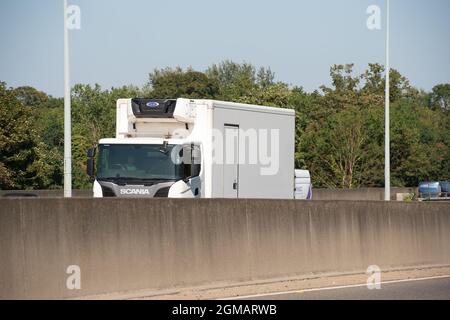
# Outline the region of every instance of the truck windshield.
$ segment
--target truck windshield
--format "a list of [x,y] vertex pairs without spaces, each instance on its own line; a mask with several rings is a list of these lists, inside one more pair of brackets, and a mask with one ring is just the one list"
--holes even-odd
[[104,144],[99,146],[99,151],[97,165],[97,179],[114,179],[121,178],[125,179],[154,180],[179,180],[183,178],[183,166],[179,154],[179,148],[175,148],[175,145],[167,145],[165,149],[161,144],[156,145],[128,144]]

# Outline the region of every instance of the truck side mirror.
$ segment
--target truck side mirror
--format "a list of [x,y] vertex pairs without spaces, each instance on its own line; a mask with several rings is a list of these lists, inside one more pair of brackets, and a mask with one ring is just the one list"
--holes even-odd
[[191,164],[192,162],[191,175],[194,177],[198,176],[200,174],[201,166],[201,155],[200,146],[198,145],[192,145],[192,159]]
[[96,152],[96,148],[94,147],[87,149],[87,157],[88,157],[86,165],[86,170],[88,175],[92,178],[94,177],[94,159]]
[[191,178],[191,148],[190,144],[185,144],[184,146],[183,144],[180,154],[182,158],[183,172],[183,181],[186,182]]
[[94,157],[96,152],[96,148],[94,147],[90,148],[87,151],[87,156],[88,158],[92,158]]
[[87,159],[86,167],[87,173],[92,179],[94,175],[94,159],[95,158],[91,157]]
[[185,144],[182,146],[182,150],[180,153],[182,160],[184,164],[190,164],[191,162],[192,153],[191,146],[190,144]]
[[200,165],[198,164],[193,164],[191,168],[191,176],[194,177],[199,176],[200,172]]
[[183,179],[186,182],[191,178],[199,175],[201,166],[201,157],[200,146],[193,144],[183,144],[183,150],[182,154],[184,170]]

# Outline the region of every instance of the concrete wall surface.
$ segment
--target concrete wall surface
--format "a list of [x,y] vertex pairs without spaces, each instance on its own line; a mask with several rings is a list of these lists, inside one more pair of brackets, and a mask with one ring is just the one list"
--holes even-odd
[[[313,188],[313,200],[379,200],[384,200],[384,188],[365,188],[349,189]],[[396,193],[415,193],[417,190],[417,188],[400,187],[391,187],[391,200],[397,200]]]
[[[195,199],[119,199],[5,198],[0,200],[0,298],[65,298],[121,291],[180,287],[224,281],[236,282],[319,272],[361,271],[374,264],[383,268],[450,263],[450,203],[419,203],[368,201],[335,201]],[[70,290],[66,288],[67,268],[71,265],[78,265],[81,271],[81,290]]]
[[[313,199],[316,200],[384,200],[384,188],[365,188],[349,189],[313,188]],[[58,189],[56,190],[0,190],[0,197],[2,197],[6,194],[11,193],[31,193],[35,194],[39,197],[63,197],[63,189]],[[396,193],[402,193],[415,192],[417,188],[403,188],[391,187],[391,200],[396,200]],[[93,191],[91,190],[73,189],[73,197],[93,197]]]
[[[29,194],[34,194],[38,197],[63,197],[64,193],[63,189],[57,189],[53,190],[49,189],[43,189],[41,190],[0,190],[0,197],[2,197],[6,195],[11,193],[18,194],[24,193]],[[86,190],[88,189],[73,189],[72,192],[72,196],[75,197],[89,197],[87,198],[93,197],[93,191],[92,189]]]

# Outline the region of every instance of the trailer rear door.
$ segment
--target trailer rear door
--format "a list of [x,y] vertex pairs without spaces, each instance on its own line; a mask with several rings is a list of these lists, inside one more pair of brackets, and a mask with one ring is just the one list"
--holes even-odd
[[239,125],[234,125],[226,124],[224,127],[224,147],[223,158],[224,162],[223,167],[223,196],[226,198],[237,198],[239,193],[239,167],[238,163],[239,155]]

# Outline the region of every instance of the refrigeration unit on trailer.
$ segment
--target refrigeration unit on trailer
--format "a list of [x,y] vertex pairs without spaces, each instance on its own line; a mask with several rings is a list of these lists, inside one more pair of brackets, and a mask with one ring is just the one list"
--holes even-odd
[[88,172],[92,177],[96,171],[93,189],[94,197],[164,197],[187,198],[201,197],[214,198],[269,198],[294,199],[294,168],[295,110],[202,99],[154,99],[132,98],[134,99],[118,99],[116,111],[116,138],[100,139],[97,148],[88,150]]

